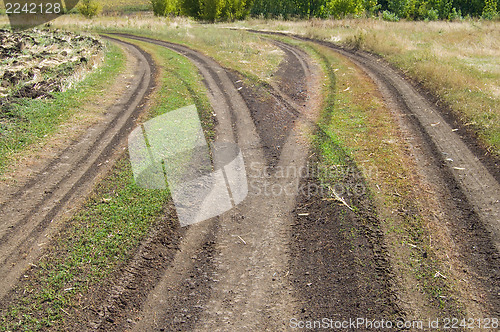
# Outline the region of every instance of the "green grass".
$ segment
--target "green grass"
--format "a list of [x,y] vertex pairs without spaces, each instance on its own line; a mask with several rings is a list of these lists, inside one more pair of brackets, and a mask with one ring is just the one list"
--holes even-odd
[[7,114],[0,119],[0,174],[3,174],[15,155],[30,148],[35,143],[48,138],[58,130],[58,126],[68,120],[78,112],[86,112],[82,108],[88,101],[97,98],[103,89],[110,84],[123,68],[124,62],[124,57],[122,53],[116,46],[110,45],[109,50],[106,54],[104,64],[97,70],[88,75],[82,82],[77,83],[75,87],[64,92],[53,93],[53,98],[40,100],[26,99],[19,99],[14,103],[8,106]]
[[[24,296],[18,298],[2,314],[0,322],[0,331],[17,330],[44,330],[50,327],[57,329],[77,306],[76,299],[92,286],[97,285],[121,264],[130,258],[134,250],[144,238],[154,224],[161,221],[165,205],[170,198],[167,190],[148,190],[139,188],[135,184],[128,156],[124,154],[119,160],[108,175],[98,185],[81,210],[76,215],[66,222],[67,225],[45,256],[29,272],[29,278],[19,286],[19,293],[25,292]],[[195,67],[185,58],[164,48],[138,42],[145,49],[152,54],[159,65],[159,89],[154,97],[153,107],[144,120],[193,103],[197,105],[205,132],[208,139],[214,138],[214,126],[211,115],[212,111],[199,75]]]

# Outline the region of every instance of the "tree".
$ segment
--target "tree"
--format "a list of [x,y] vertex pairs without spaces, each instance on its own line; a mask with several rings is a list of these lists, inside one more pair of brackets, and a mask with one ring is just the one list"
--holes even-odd
[[484,8],[483,7],[482,17],[486,19],[491,19],[489,20],[496,18],[498,15],[497,8],[497,4],[496,0],[486,0]]
[[200,16],[200,9],[201,11],[200,4],[200,0],[181,0],[180,3],[180,9],[182,14],[188,16],[195,18],[199,18]]
[[364,12],[363,0],[331,0],[328,4],[329,14],[336,18],[340,18],[349,15],[358,15]]
[[179,13],[177,0],[150,0],[152,5],[154,14],[157,16],[166,16],[172,14],[177,14]]
[[77,6],[77,10],[80,11],[78,12],[87,18],[92,18],[96,16],[99,12],[101,8],[99,4],[95,1],[89,0],[81,0]]

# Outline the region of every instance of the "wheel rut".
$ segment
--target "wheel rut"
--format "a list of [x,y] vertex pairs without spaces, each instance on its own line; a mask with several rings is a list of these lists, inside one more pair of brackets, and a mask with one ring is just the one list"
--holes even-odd
[[397,70],[380,58],[363,51],[348,49],[329,42],[277,32],[248,30],[259,34],[284,36],[324,46],[349,59],[366,73],[378,86],[389,107],[400,120],[401,127],[409,133],[409,140],[413,142],[413,151],[417,156],[416,162],[425,181],[430,185],[439,205],[439,211],[435,211],[434,216],[440,226],[450,232],[459,257],[470,269],[470,276],[483,289],[487,310],[493,314],[497,314],[500,303],[499,285],[500,273],[497,267],[500,257],[500,185],[497,179],[499,170],[490,168],[496,163],[486,160],[484,164],[477,155],[477,142],[469,143],[470,138],[463,138],[459,133],[464,132],[463,128],[452,126],[448,115],[440,109],[429,94],[416,87]]
[[[301,77],[308,97],[303,96],[295,100],[296,94],[276,88],[271,89],[271,95],[282,115],[287,114],[289,128],[281,130],[285,133],[281,139],[279,154],[266,156],[266,149],[275,148],[276,142],[269,138],[263,138],[256,112],[250,110],[240,91],[244,88],[238,74],[225,69],[208,57],[184,46],[137,36],[118,34],[123,37],[152,43],[166,47],[189,58],[198,68],[203,77],[217,120],[216,139],[238,143],[244,157],[249,184],[249,194],[245,201],[232,210],[214,219],[190,226],[184,231],[180,249],[171,266],[147,298],[139,321],[120,326],[138,331],[179,330],[238,330],[244,328],[252,330],[287,330],[287,321],[295,311],[294,289],[290,282],[289,258],[290,226],[294,220],[293,213],[300,176],[279,178],[269,177],[273,165],[297,169],[305,165],[309,154],[309,147],[304,132],[314,132],[314,117],[318,115],[317,95],[319,78],[315,66],[303,52],[283,44],[279,46],[291,56],[299,58]],[[287,195],[264,194],[263,188],[291,188]],[[114,326],[103,320],[99,328],[108,330]],[[260,114],[262,122],[271,123],[272,119]]]
[[0,288],[0,298],[4,297],[17,281],[24,271],[42,254],[43,246],[61,226],[57,221],[63,216],[68,214],[78,202],[89,193],[98,177],[109,168],[117,154],[117,150],[123,149],[123,145],[136,120],[146,106],[148,95],[153,91],[155,70],[154,64],[150,56],[131,44],[116,42],[133,58],[135,70],[128,80],[129,89],[115,104],[108,109],[103,120],[97,125],[91,128],[81,137],[66,148],[54,159],[20,188],[7,188],[7,197],[0,206],[0,277],[2,281]]

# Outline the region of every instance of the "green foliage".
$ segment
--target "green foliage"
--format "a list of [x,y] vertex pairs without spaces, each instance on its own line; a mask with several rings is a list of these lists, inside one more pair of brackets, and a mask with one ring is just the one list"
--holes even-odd
[[200,10],[201,12],[200,4],[200,0],[180,0],[179,5],[181,14],[184,15],[196,18],[200,16]]
[[392,22],[396,22],[399,21],[399,17],[395,14],[389,11],[385,10],[384,12],[383,10],[382,16],[383,20]]
[[328,7],[330,15],[336,18],[339,18],[347,16],[357,16],[363,13],[364,9],[363,0],[332,0],[328,2]]
[[90,19],[94,17],[100,12],[101,8],[100,4],[98,2],[91,0],[81,0],[77,6],[77,9],[79,13],[86,17]]
[[498,0],[150,0],[154,13],[158,16],[175,15],[179,14],[210,22],[239,20],[251,15],[255,17],[287,19],[298,18],[306,19],[313,18],[326,18],[330,17],[339,18],[347,16],[375,16],[381,13],[383,20],[396,21],[400,18],[411,20],[435,20],[439,19],[448,20],[460,19],[462,15],[492,19],[498,17]]
[[178,14],[179,12],[179,6],[177,0],[150,0],[155,16],[166,16],[172,14]]
[[367,16],[375,16],[378,11],[380,10],[381,6],[382,5],[378,4],[377,0],[364,0],[363,6]]
[[252,2],[248,0],[151,0],[151,2],[155,15],[162,16],[180,14],[211,22],[220,21],[230,21],[238,19],[244,19],[248,14]]
[[485,3],[482,14],[482,18],[491,20],[497,17],[498,15],[497,8],[497,4],[496,0],[486,0]]

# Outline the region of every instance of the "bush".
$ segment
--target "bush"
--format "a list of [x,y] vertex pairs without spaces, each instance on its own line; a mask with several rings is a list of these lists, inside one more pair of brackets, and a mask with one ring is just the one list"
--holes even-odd
[[178,5],[176,0],[150,0],[153,10],[155,16],[166,16],[170,14],[177,14],[179,11]]
[[433,9],[428,9],[427,11],[422,14],[424,15],[422,15],[425,20],[434,21],[439,19],[439,14],[437,10]]
[[101,6],[96,1],[88,0],[81,0],[77,6],[78,12],[87,18],[91,19],[92,18],[96,16],[99,12],[101,8]]
[[331,0],[328,4],[329,14],[336,18],[341,18],[347,16],[358,16],[364,12],[363,0]]
[[497,5],[496,0],[486,0],[485,3],[485,5],[482,14],[482,18],[486,19],[491,20],[495,19],[498,15],[497,9]]
[[399,17],[395,14],[389,11],[383,11],[382,14],[382,19],[386,21],[395,22],[399,21]]

